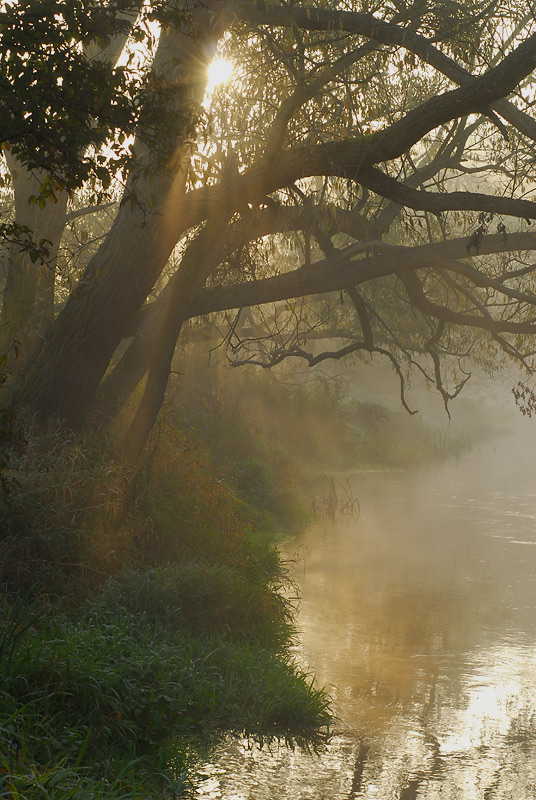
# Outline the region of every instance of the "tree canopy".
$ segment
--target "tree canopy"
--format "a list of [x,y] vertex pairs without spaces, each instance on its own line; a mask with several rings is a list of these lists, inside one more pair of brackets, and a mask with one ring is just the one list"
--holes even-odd
[[[93,0],[21,0],[14,3],[5,3],[0,10],[0,142],[30,170],[45,169],[50,179],[44,183],[40,199],[44,202],[58,188],[76,189],[89,179],[96,179],[107,188],[114,174],[127,171],[133,160],[128,135],[147,135],[148,127],[144,122],[148,114],[164,116],[167,96],[154,85],[150,61],[143,63],[135,52],[143,47],[149,54],[154,44],[156,24],[188,25],[187,10],[163,0],[146,5],[140,1],[110,0],[104,4]],[[157,151],[158,143],[151,139],[151,146]]]
[[[267,367],[298,356],[310,364],[355,353],[378,354],[390,360],[400,379],[404,404],[404,377],[408,365],[423,372],[447,401],[462,389],[474,358],[487,365],[501,353],[533,373],[536,326],[532,252],[536,247],[534,198],[536,25],[530,2],[374,2],[223,2],[156,4],[122,2],[63,4],[77,9],[75,19],[68,18],[61,3],[37,4],[51,11],[43,23],[51,52],[50,67],[39,60],[35,32],[24,15],[36,12],[31,0],[8,8],[20,17],[19,39],[2,41],[2,101],[25,125],[3,133],[14,194],[13,221],[47,243],[47,255],[32,259],[20,241],[8,241],[2,326],[4,351],[18,341],[22,356],[10,362],[12,394],[42,417],[56,415],[73,427],[109,420],[146,375],[144,393],[124,447],[127,460],[138,456],[162,404],[179,336],[189,321],[220,313],[232,363],[256,363]],[[110,216],[89,259],[80,254],[79,276],[57,314],[61,250],[73,220],[105,206]],[[216,51],[233,66],[232,78],[207,95],[208,69]],[[81,108],[73,104],[74,88],[94,79],[94,67],[99,76]],[[28,204],[52,180],[62,196]],[[124,64],[130,57],[138,64],[127,91]],[[109,157],[115,143],[129,152],[120,165]],[[85,209],[88,178],[101,184]],[[152,42],[136,50],[140,25]],[[101,64],[106,64],[106,87],[102,86]],[[325,350],[317,347],[321,338],[331,340]]]

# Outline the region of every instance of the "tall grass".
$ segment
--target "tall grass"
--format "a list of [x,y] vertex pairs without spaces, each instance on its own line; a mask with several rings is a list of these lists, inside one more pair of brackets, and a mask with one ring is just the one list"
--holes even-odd
[[51,425],[44,431],[27,422],[24,437],[10,450],[6,476],[17,488],[0,496],[0,738],[0,798],[163,798],[183,793],[201,750],[229,731],[263,741],[282,738],[290,744],[314,745],[326,736],[329,715],[327,698],[290,659],[293,608],[281,591],[286,578],[273,543],[254,534],[244,519],[243,502],[223,481],[196,433],[181,430],[166,416],[147,459],[137,473],[117,463],[112,443],[92,436],[76,436]]
[[215,467],[243,504],[243,510],[254,527],[271,527],[304,522],[306,517],[298,483],[299,475],[293,453],[289,450],[283,422],[289,395],[272,377],[233,372],[232,379],[223,371],[217,369],[205,371],[196,377],[191,359],[184,368],[189,373],[189,381],[179,384],[168,402],[168,413],[178,426],[195,430],[196,436],[209,449]]
[[[93,758],[98,751],[109,760],[109,746],[126,750],[131,742],[147,746],[157,746],[173,735],[192,733],[204,728],[216,731],[231,729],[264,739],[283,734],[290,738],[318,728],[320,694],[308,691],[309,679],[288,660],[251,642],[239,642],[223,635],[192,636],[179,631],[170,631],[140,615],[119,607],[112,612],[89,608],[82,618],[55,617],[19,648],[9,670],[3,673],[3,691],[24,710],[38,702],[41,724],[23,737],[15,730],[14,737],[41,759],[50,757],[49,744],[41,735],[41,729],[55,719],[65,754],[77,755],[89,734]],[[16,729],[17,715],[12,720]]]
[[[193,736],[215,736],[230,731],[264,741],[283,738],[290,744],[316,744],[324,738],[329,716],[326,696],[312,686],[311,678],[280,653],[250,641],[239,641],[228,633],[193,635],[179,625],[169,626],[153,604],[150,611],[142,611],[143,601],[134,612],[119,603],[121,595],[112,587],[106,601],[88,602],[77,615],[54,615],[39,621],[20,609],[3,620],[6,646],[0,664],[0,726],[4,745],[0,773],[0,797],[82,797],[79,778],[89,797],[150,796],[136,774],[139,767],[151,768],[153,785],[157,777],[162,792],[164,770],[170,757],[184,767],[178,778],[183,784],[188,764],[188,744]],[[131,781],[131,795],[118,791]],[[110,608],[111,594],[119,601]],[[132,586],[126,602],[132,604]]]

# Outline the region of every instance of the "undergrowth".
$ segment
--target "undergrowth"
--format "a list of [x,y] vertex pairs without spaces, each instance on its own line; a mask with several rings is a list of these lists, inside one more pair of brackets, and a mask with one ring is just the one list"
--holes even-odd
[[24,433],[6,455],[5,479],[17,488],[0,494],[0,729],[0,798],[167,798],[185,792],[204,749],[228,731],[263,741],[275,739],[312,747],[326,737],[329,714],[327,697],[291,659],[288,645],[293,638],[291,588],[272,541],[253,532],[242,501],[217,472],[199,436],[164,416],[144,462],[136,472],[117,463],[112,440],[71,434],[52,424],[44,431],[31,422],[21,423]]
[[[196,436],[210,452],[214,466],[242,503],[244,513],[254,528],[266,528],[303,523],[306,519],[300,491],[295,455],[288,449],[283,429],[275,436],[269,424],[265,429],[258,413],[263,387],[270,385],[272,381],[249,380],[247,374],[237,375],[239,386],[234,386],[217,369],[194,379],[177,385],[168,405],[168,414],[179,427],[195,431]],[[286,394],[280,391],[271,409],[275,421],[281,413],[281,403]],[[271,401],[268,394],[262,403]]]

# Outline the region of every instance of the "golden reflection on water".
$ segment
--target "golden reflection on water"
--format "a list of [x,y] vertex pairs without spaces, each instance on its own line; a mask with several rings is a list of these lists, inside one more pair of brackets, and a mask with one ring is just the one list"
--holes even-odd
[[536,525],[535,436],[525,428],[521,439],[506,441],[439,467],[408,473],[363,473],[351,477],[363,511],[358,521],[318,522],[285,547],[287,557],[297,557],[296,577],[303,593],[299,618],[301,642],[297,657],[316,672],[319,683],[329,686],[340,722],[333,740],[320,757],[280,749],[271,753],[239,743],[230,743],[219,761],[207,767],[210,776],[199,791],[199,798],[308,800],[374,798],[385,800],[494,800],[536,798]]

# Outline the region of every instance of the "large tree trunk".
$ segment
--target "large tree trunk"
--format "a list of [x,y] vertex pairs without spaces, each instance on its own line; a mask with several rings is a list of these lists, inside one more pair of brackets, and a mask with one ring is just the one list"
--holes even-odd
[[[8,370],[11,376],[10,385],[35,360],[54,317],[54,296],[58,251],[65,227],[68,198],[68,192],[57,190],[43,207],[30,199],[39,197],[42,186],[49,176],[44,170],[30,171],[7,150],[5,155],[12,181],[15,204],[15,225],[28,230],[28,234],[15,235],[4,251],[5,275],[0,332],[0,353],[8,356]],[[94,41],[85,48],[86,55],[93,61],[104,60],[116,65],[128,36],[128,27],[112,38],[104,49]],[[131,4],[118,17],[127,21],[134,18],[142,4],[142,0],[132,0]],[[42,244],[47,256],[32,259],[27,246],[31,241],[37,250]]]
[[20,400],[43,418],[56,415],[71,427],[79,427],[86,419],[101,380],[126,329],[142,305],[165,265],[175,244],[176,208],[184,192],[189,149],[185,128],[192,101],[201,101],[206,82],[207,70],[219,34],[218,19],[211,15],[210,4],[195,12],[197,32],[194,37],[172,29],[162,35],[154,65],[155,70],[178,87],[176,117],[178,131],[170,131],[175,147],[174,155],[165,168],[156,169],[151,153],[138,144],[139,169],[130,175],[121,206],[109,234],[85,271],[78,286],[55,322],[38,361],[30,373]]
[[45,175],[40,172],[31,173],[7,151],[6,158],[12,179],[15,199],[15,224],[29,230],[28,235],[36,248],[43,242],[48,254],[45,258],[32,259],[28,250],[24,245],[26,237],[21,233],[5,248],[6,280],[4,289],[0,333],[0,354],[8,354],[8,369],[13,379],[20,375],[36,356],[53,318],[54,308],[54,287],[59,245],[65,225],[68,196],[66,192],[58,192],[54,203],[49,200],[43,209],[36,203],[30,202],[30,198],[39,194],[40,187]]

